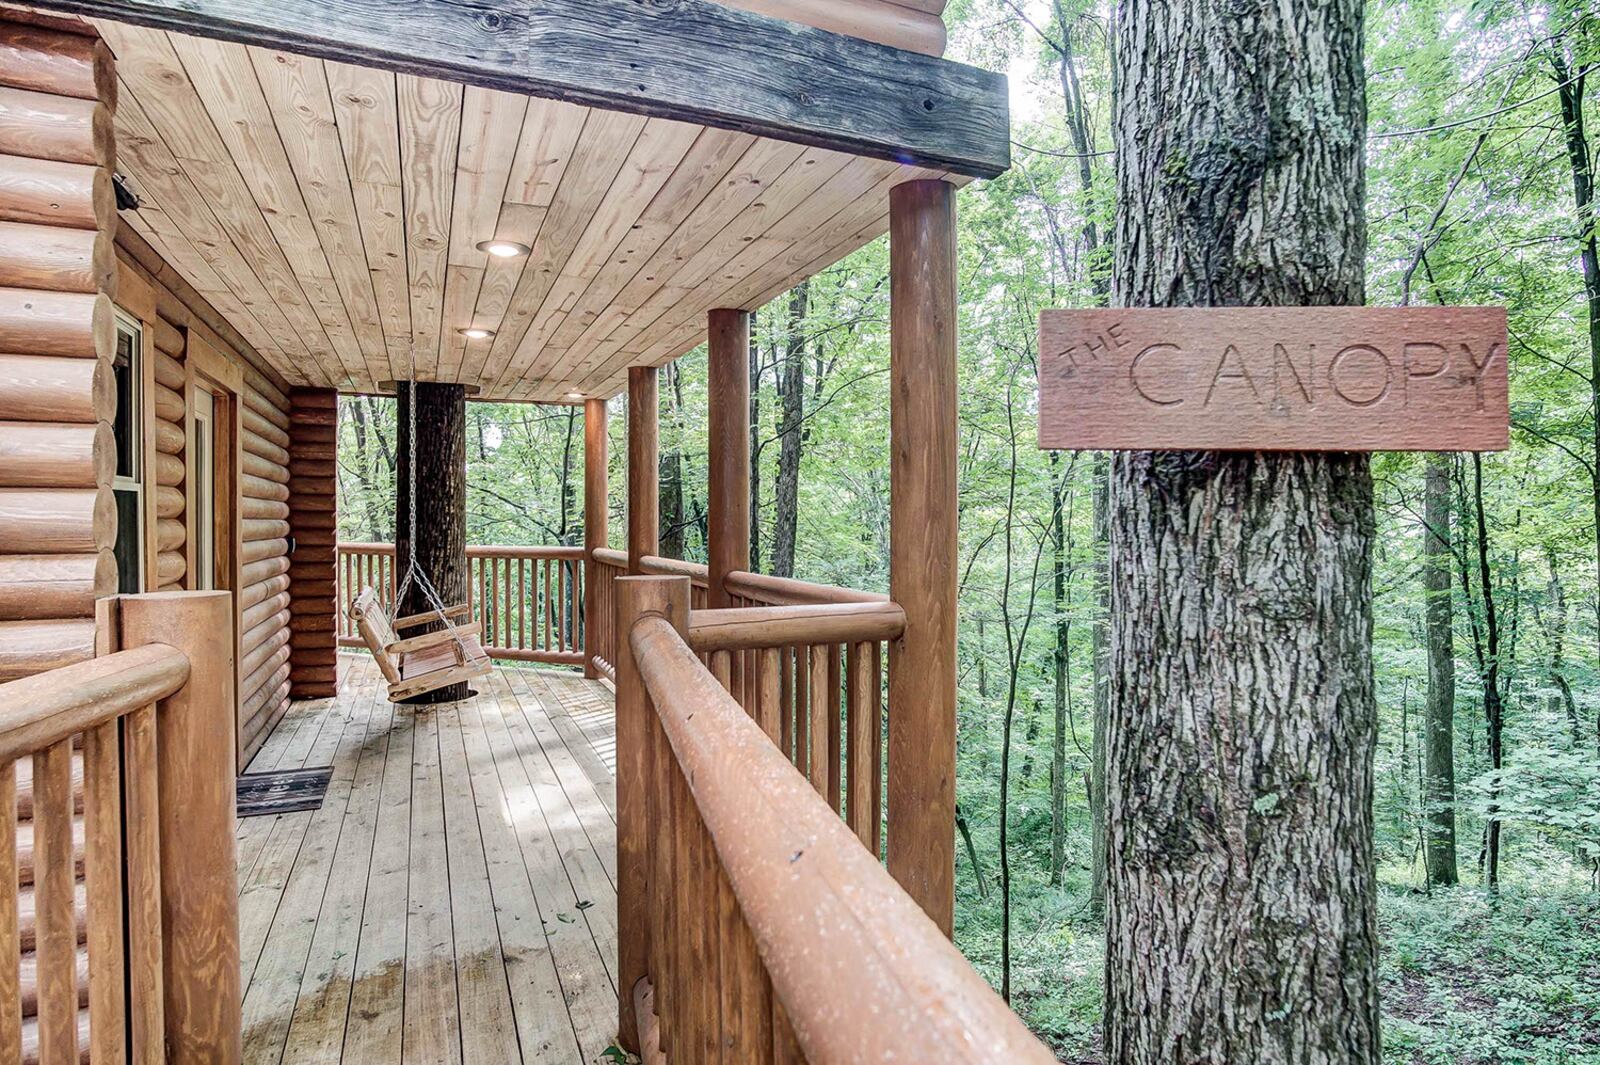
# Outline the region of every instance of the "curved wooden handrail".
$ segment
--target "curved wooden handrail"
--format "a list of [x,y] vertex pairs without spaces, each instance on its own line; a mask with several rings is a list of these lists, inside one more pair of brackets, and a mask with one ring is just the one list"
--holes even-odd
[[[584,557],[584,549],[580,546],[554,545],[469,545],[466,549],[466,558],[544,558],[568,560],[578,560]],[[337,544],[337,551],[389,555],[395,554],[395,544],[360,542],[341,542]]]
[[616,568],[626,569],[628,564],[628,557],[627,552],[610,548],[596,548],[591,553],[594,560],[601,564]]
[[693,563],[661,556],[648,555],[642,559],[640,568],[643,573],[651,575],[688,577],[693,584],[703,587],[707,585],[709,580],[709,570],[705,564]]
[[694,611],[690,618],[687,642],[698,653],[773,647],[794,644],[836,644],[895,639],[905,630],[905,613],[894,603],[831,603],[787,606],[722,608]]
[[809,1062],[819,1065],[859,1061],[1014,1062],[1041,1065],[1055,1061],[807,782],[698,660],[667,619],[652,615],[637,622],[628,635],[639,671],[780,1001]]
[[760,601],[770,605],[834,604],[851,603],[887,603],[891,601],[886,595],[841,587],[753,573],[746,571],[735,571],[727,574],[724,580],[724,589],[731,595]]
[[100,657],[0,685],[0,706],[6,707],[6,716],[0,727],[0,765],[37,752],[108,721],[172,695],[186,684],[190,671],[189,659],[181,650],[166,644],[154,643]]

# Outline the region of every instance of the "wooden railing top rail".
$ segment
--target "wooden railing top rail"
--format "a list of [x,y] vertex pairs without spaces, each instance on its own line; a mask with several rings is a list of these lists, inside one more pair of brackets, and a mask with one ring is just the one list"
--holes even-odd
[[665,576],[681,576],[688,577],[692,583],[701,586],[706,586],[709,580],[709,571],[707,565],[652,555],[643,557],[641,564],[641,571],[646,574]]
[[724,589],[731,595],[758,600],[774,605],[865,603],[890,603],[889,597],[879,593],[866,592],[842,587],[766,575],[745,571],[733,571],[724,578]]
[[905,629],[905,613],[894,603],[827,603],[817,604],[710,609],[694,611],[690,619],[687,641],[692,649],[700,653],[774,647],[795,644],[833,644],[880,641],[897,638]]
[[[583,558],[584,550],[581,546],[553,545],[470,545],[465,549],[468,558],[547,558],[567,560],[577,560]],[[373,554],[394,555],[396,546],[392,543],[342,542],[337,543],[337,549],[342,552],[357,552]]]
[[37,752],[139,708],[154,703],[178,691],[189,680],[190,662],[182,650],[159,642],[107,655],[0,685],[0,707],[6,707],[6,717],[0,725],[0,765]]
[[592,551],[592,556],[596,562],[616,568],[626,568],[628,564],[628,556],[626,551],[608,548],[597,548]]
[[637,622],[628,635],[638,668],[782,1004],[809,1062],[898,1061],[1054,1063],[1055,1057],[1041,1045],[771,741],[703,666],[667,619],[653,615]]

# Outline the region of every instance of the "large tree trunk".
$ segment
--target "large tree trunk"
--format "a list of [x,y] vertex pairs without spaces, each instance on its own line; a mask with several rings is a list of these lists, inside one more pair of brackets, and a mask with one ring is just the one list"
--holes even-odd
[[1092,636],[1094,694],[1093,711],[1093,730],[1088,792],[1091,824],[1091,881],[1090,910],[1096,917],[1104,913],[1107,856],[1106,843],[1107,740],[1110,726],[1109,501],[1109,458],[1104,452],[1096,455],[1092,469],[1094,482],[1093,513],[1095,551],[1094,562],[1094,580],[1097,610]]
[[[1376,712],[1371,663],[1372,484],[1366,455],[1137,452],[1116,455],[1111,475],[1111,724],[1108,737],[1105,1058],[1108,1065],[1343,1065],[1380,1059],[1372,804]],[[1365,107],[1361,0],[1301,4],[1123,1],[1116,21],[1120,92],[1116,109],[1118,204],[1114,301],[1119,306],[1363,304]]]
[[1424,486],[1424,573],[1428,682],[1423,759],[1423,795],[1425,811],[1425,862],[1427,882],[1432,885],[1455,885],[1458,880],[1457,866],[1453,748],[1455,677],[1452,607],[1450,481],[1450,458],[1435,452],[1426,459]]
[[[468,576],[466,556],[466,439],[465,390],[461,385],[418,382],[415,386],[416,478],[416,567],[434,587],[446,606],[466,601]],[[411,448],[410,386],[400,381],[397,388],[396,551],[397,582],[405,572],[412,552],[409,481]],[[466,683],[455,683],[404,701],[415,704],[431,704],[464,699],[471,693]],[[397,615],[417,614],[431,608],[415,578],[397,608]],[[407,635],[418,635],[442,627],[436,624],[408,630]]]
[[778,431],[780,448],[775,490],[774,526],[771,573],[781,577],[793,577],[797,531],[799,474],[804,440],[804,405],[807,346],[804,334],[808,310],[809,282],[803,282],[790,291],[788,329],[783,362],[779,369],[779,394]]

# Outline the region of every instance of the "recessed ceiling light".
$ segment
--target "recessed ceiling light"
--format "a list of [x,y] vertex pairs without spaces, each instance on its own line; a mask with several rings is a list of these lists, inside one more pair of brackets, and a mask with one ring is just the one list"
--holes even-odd
[[585,398],[585,394],[580,391],[572,391],[567,393],[565,398],[569,400],[581,400]]
[[458,330],[459,333],[469,339],[475,340],[489,338],[495,335],[493,331],[477,327],[469,327]]
[[531,249],[527,245],[512,241],[495,239],[481,242],[476,245],[477,249],[497,257],[508,258],[530,255]]

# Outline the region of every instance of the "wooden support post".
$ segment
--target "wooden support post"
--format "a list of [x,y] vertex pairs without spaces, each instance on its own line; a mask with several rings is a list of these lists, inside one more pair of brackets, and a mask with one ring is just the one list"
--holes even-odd
[[898,185],[890,191],[891,279],[891,598],[906,611],[906,631],[889,647],[890,669],[887,803],[889,871],[948,936],[953,927],[955,781],[957,518],[956,241],[953,185],[928,179]]
[[190,675],[183,688],[159,704],[157,715],[162,938],[167,1060],[175,1065],[227,1065],[241,1060],[241,1008],[239,928],[235,843],[235,735],[231,595],[223,591],[130,595],[119,600],[122,647],[130,648],[158,642],[178,647],[190,658]]
[[[629,573],[638,576],[642,558],[659,551],[658,372],[655,367],[630,367],[628,373],[628,531]],[[625,640],[625,635],[620,629],[617,634],[618,641]]]
[[708,609],[732,606],[723,579],[728,572],[749,568],[749,456],[750,452],[749,359],[750,314],[742,310],[717,309],[709,312],[708,321],[708,482]]
[[629,635],[636,620],[653,614],[665,617],[682,631],[686,630],[689,611],[689,580],[682,577],[629,576],[616,579],[615,641],[616,645],[616,779],[618,868],[617,895],[619,993],[619,1037],[625,1049],[638,1054],[640,1023],[634,1012],[635,986],[646,977],[650,953],[648,868],[650,837],[664,827],[652,814],[648,785],[653,778],[651,742],[654,710],[633,655]]
[[608,413],[606,399],[590,398],[585,401],[584,534],[585,551],[584,616],[584,638],[582,646],[585,678],[596,679],[600,674],[592,658],[597,645],[590,638],[591,626],[602,626],[606,623],[599,617],[601,594],[602,567],[594,560],[594,551],[608,546]]

